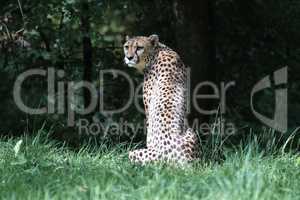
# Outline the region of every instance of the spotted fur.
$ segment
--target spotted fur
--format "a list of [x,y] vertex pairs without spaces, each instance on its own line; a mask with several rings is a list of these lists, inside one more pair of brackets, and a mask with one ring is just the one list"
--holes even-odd
[[147,132],[147,148],[136,150],[129,152],[129,159],[134,163],[144,164],[157,161],[181,163],[185,163],[194,160],[198,158],[198,143],[197,136],[193,130],[185,126],[186,102],[186,68],[182,61],[177,53],[168,47],[160,43],[157,35],[152,35],[148,37],[139,36],[139,37],[128,38],[124,46],[125,62],[128,66],[133,67],[144,73],[143,98],[146,116]]

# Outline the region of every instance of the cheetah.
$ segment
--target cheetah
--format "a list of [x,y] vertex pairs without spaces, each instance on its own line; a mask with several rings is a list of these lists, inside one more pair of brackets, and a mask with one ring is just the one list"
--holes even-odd
[[145,149],[134,150],[129,152],[129,158],[132,163],[138,163],[144,165],[153,162],[168,162],[183,164],[198,159],[199,155],[198,142],[198,138],[195,132],[190,128],[185,125],[186,105],[186,83],[187,75],[185,66],[178,54],[170,48],[159,42],[159,38],[156,34],[148,37],[142,36],[131,37],[126,36],[126,41],[123,46],[125,56],[124,61],[130,67],[134,67],[140,72],[144,74],[143,91],[143,100],[145,111],[147,136]]

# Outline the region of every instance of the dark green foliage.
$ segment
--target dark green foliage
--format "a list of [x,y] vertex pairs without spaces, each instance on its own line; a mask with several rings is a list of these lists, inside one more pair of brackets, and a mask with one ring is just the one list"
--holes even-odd
[[[103,140],[109,143],[130,142],[139,142],[145,137],[139,130],[137,137],[131,137],[133,132],[126,136],[122,136],[111,134],[105,136],[101,135],[94,136],[79,135],[76,129],[66,127],[66,115],[53,114],[34,116],[24,114],[15,105],[12,95],[12,90],[15,79],[21,72],[33,68],[46,69],[50,67],[64,70],[66,75],[58,81],[79,81],[85,78],[86,68],[84,60],[83,38],[88,37],[91,43],[91,66],[88,79],[98,88],[104,83],[105,89],[103,94],[106,107],[111,109],[121,107],[129,97],[128,84],[121,77],[105,76],[105,80],[99,80],[99,71],[107,69],[119,69],[128,73],[134,80],[134,84],[138,85],[142,80],[142,76],[127,67],[123,63],[122,43],[126,34],[133,35],[148,35],[155,33],[160,36],[160,40],[183,55],[184,60],[192,70],[192,83],[208,80],[213,80],[217,83],[235,81],[237,85],[227,93],[227,108],[224,117],[237,125],[240,134],[231,137],[230,142],[237,143],[244,138],[244,134],[252,127],[260,127],[261,123],[255,118],[251,112],[249,101],[251,88],[258,81],[281,67],[288,66],[289,78],[288,82],[289,96],[289,128],[291,133],[300,123],[299,119],[300,108],[299,104],[300,70],[298,66],[300,62],[300,4],[298,0],[284,1],[274,0],[245,2],[236,0],[230,1],[217,0],[213,2],[203,1],[158,0],[152,1],[142,1],[122,0],[118,1],[98,0],[85,1],[75,0],[52,0],[48,1],[34,0],[22,0],[20,8],[17,0],[2,2],[0,16],[0,116],[1,122],[0,135],[19,135],[25,132],[29,133],[45,124],[45,128],[51,130],[55,138],[78,145],[84,140]],[[40,107],[47,105],[46,80],[35,78],[25,83],[22,96],[25,102],[34,107]],[[91,119],[96,118],[105,124],[117,122],[122,118],[134,123],[143,123],[144,116],[132,105],[129,109],[122,113],[110,117],[96,111],[90,115],[84,117]],[[260,111],[270,117],[274,114],[274,90],[266,90],[256,96],[255,107]],[[77,95],[77,106],[83,106],[85,101],[83,92],[79,91]],[[13,41],[18,39],[29,44],[30,48],[22,48]],[[204,13],[202,6],[197,13],[198,5],[206,5],[209,11]],[[219,102],[211,101],[207,107],[217,107]],[[89,28],[83,29],[83,16]],[[212,122],[215,116],[208,116]],[[198,22],[198,18],[204,20]]]

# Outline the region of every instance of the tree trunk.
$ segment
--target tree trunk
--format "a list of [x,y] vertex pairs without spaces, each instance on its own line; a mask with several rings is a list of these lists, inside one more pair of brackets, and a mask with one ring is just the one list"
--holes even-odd
[[[84,63],[83,79],[84,81],[91,82],[92,68],[92,47],[90,35],[89,36],[90,30],[90,23],[89,10],[89,6],[87,2],[82,1],[81,6],[82,6],[81,15],[81,23],[83,38],[82,36],[83,50],[83,65]],[[84,88],[83,94],[84,98],[84,104],[85,108],[88,107],[91,101],[91,96],[88,90],[89,89]]]
[[[200,82],[207,81],[214,81],[215,74],[216,72],[214,67],[215,61],[214,29],[213,7],[214,1],[206,0],[193,0],[189,1],[181,0],[173,0],[173,10],[176,20],[175,28],[177,44],[177,50],[185,63],[191,70],[191,89],[190,87],[191,97],[195,88]],[[197,111],[190,98],[191,108],[191,112],[189,116],[189,121],[191,122],[195,119],[199,119],[201,123],[208,122],[210,116]],[[197,104],[203,109],[207,110],[211,109],[211,100],[205,100],[197,100]],[[208,94],[210,91],[206,88],[204,88],[199,90],[198,94]]]

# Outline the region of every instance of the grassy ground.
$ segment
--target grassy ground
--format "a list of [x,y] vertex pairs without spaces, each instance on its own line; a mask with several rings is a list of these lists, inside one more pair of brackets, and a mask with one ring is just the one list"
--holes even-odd
[[125,148],[120,147],[110,150],[103,146],[93,150],[85,148],[76,153],[64,147],[60,147],[50,142],[44,142],[38,137],[34,139],[22,138],[15,140],[0,140],[0,199],[119,199],[139,200],[144,199],[206,199],[212,200],[261,199],[284,199],[300,199],[300,161],[299,156],[285,153],[264,155],[255,149],[253,145],[233,151],[224,152],[224,161],[218,163],[206,161],[202,161],[184,169],[156,165],[144,167],[131,165],[128,161]]

